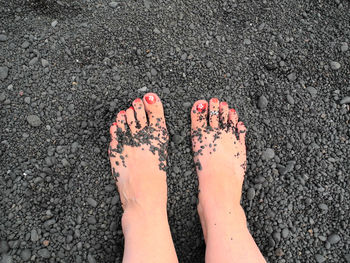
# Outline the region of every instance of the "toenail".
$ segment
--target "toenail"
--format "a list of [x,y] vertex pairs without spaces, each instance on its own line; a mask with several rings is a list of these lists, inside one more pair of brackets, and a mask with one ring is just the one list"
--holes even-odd
[[235,109],[230,109],[231,113],[235,113],[236,112]]
[[117,122],[113,122],[115,123],[111,124],[116,126],[117,124]]
[[217,103],[218,101],[218,99],[217,98],[213,98],[210,100],[214,103]]
[[205,103],[199,103],[197,106],[197,110],[200,112],[204,112],[206,110],[207,104]]
[[130,107],[129,108],[129,109],[134,110],[134,107],[132,106]]
[[126,113],[123,109],[121,112],[120,110],[120,114],[126,114]]
[[136,98],[134,102],[138,103],[142,101],[140,100],[142,99],[138,98],[137,99]]
[[223,106],[227,106],[228,105],[227,102],[222,102],[221,105]]
[[148,104],[153,104],[157,101],[156,100],[155,96],[151,95],[149,95],[145,97],[145,101],[146,100]]

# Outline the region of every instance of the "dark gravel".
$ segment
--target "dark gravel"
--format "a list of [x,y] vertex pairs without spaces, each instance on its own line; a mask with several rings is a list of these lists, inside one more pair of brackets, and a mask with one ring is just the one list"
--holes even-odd
[[180,262],[204,262],[204,244],[196,208],[197,182],[190,144],[190,107],[195,100],[216,96],[234,106],[247,126],[248,168],[243,190],[242,204],[246,210],[249,227],[260,249],[269,262],[350,262],[350,238],[349,207],[350,105],[350,2],[346,0],[216,1],[203,0],[171,1],[114,1],[26,0],[10,1],[0,0],[0,168],[0,262],[122,262],[123,238],[120,222],[122,209],[112,179],[107,156],[108,130],[117,111],[128,108],[133,99],[149,91],[157,92],[163,101],[170,135],[168,180],[169,190],[169,220]]

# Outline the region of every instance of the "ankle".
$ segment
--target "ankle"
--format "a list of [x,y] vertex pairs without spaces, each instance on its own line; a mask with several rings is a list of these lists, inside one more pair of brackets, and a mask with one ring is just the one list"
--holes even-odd
[[247,225],[245,213],[243,209],[240,204],[222,205],[222,204],[215,206],[211,204],[206,204],[204,207],[200,202],[198,205],[198,211],[199,215],[205,223],[207,229],[203,231],[209,232],[210,228],[214,227],[218,225],[226,226],[229,228],[234,229],[238,231],[247,230]]
[[124,212],[122,218],[122,224],[123,228],[134,224],[140,225],[145,224],[145,225],[154,223],[162,221],[167,221],[167,214],[166,205],[158,205],[156,206],[152,204],[139,203],[135,202],[131,203],[129,202],[124,208]]

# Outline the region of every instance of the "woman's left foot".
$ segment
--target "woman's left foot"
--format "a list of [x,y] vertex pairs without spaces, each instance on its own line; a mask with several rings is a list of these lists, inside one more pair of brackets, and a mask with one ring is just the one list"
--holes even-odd
[[109,148],[109,155],[111,164],[112,174],[116,182],[124,211],[129,208],[136,207],[146,211],[153,211],[156,209],[166,213],[167,191],[165,167],[166,169],[167,149],[169,138],[165,122],[162,103],[157,95],[153,93],[148,93],[142,99],[138,98],[134,100],[131,107],[125,111],[120,111],[116,117],[116,121],[110,128],[111,140]]

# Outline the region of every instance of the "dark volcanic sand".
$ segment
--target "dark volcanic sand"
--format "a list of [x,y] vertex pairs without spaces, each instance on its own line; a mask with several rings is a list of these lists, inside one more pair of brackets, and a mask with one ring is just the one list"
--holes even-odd
[[170,135],[168,180],[169,192],[169,221],[180,262],[204,262],[204,244],[196,208],[197,180],[190,145],[190,107],[195,100],[215,96],[236,108],[247,127],[248,165],[242,202],[247,214],[250,229],[258,245],[269,262],[350,262],[349,184],[350,132],[349,122],[350,82],[350,2],[346,0],[216,1],[212,0],[162,1],[109,1],[0,0],[0,125],[1,129],[0,158],[0,262],[121,262],[123,250],[123,237],[120,224],[122,210],[112,178],[107,154],[109,127],[118,111],[129,107],[132,100],[148,91],[156,92],[163,101]]

